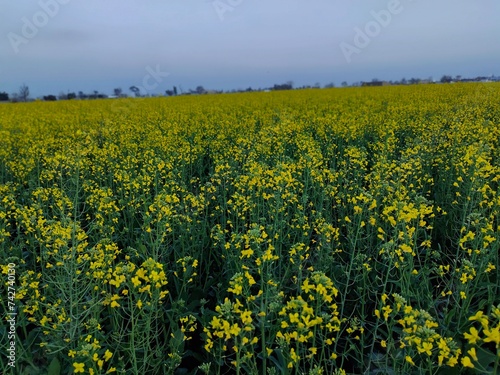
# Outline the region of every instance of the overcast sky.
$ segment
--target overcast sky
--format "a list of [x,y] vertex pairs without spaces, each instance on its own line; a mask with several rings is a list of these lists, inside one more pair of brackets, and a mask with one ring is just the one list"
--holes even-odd
[[127,90],[132,85],[140,86],[144,93],[161,93],[175,85],[185,90],[201,85],[208,89],[255,88],[291,81],[297,86],[319,82],[323,84],[360,81],[376,78],[387,80],[416,77],[438,79],[444,74],[468,76],[500,74],[500,1],[494,0],[189,0],[0,0],[0,91],[14,92],[25,82],[30,88],[33,96],[95,90],[110,94],[116,86]]

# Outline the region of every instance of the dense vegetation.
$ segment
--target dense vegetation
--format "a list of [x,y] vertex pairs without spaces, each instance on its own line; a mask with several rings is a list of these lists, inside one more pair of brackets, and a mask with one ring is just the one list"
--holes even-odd
[[[121,373],[134,374],[193,373],[288,374],[374,374],[497,373],[500,357],[499,236],[500,122],[500,84],[458,84],[400,87],[354,88],[191,97],[36,103],[2,106],[0,114],[0,258],[4,279],[0,287],[2,311],[8,311],[8,264],[15,265],[17,349],[15,370],[2,359],[2,372],[20,374]],[[0,326],[3,338],[9,327],[4,319]]]

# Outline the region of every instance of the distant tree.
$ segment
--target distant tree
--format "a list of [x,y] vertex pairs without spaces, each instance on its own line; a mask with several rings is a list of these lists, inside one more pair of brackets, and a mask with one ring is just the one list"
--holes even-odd
[[313,88],[317,89],[321,88],[321,86],[320,82],[316,82],[313,86]]
[[120,97],[122,94],[122,89],[120,88],[115,88],[114,90],[114,94],[116,97]]
[[333,88],[335,87],[335,83],[332,82],[327,84],[323,87],[326,88]]
[[29,87],[25,84],[23,84],[19,89],[19,100],[25,102],[29,99],[30,91],[29,92]]
[[199,87],[198,85],[195,91],[198,94],[205,94],[207,92],[204,87],[200,85]]
[[56,101],[57,99],[55,95],[46,95],[48,96],[43,96],[43,100],[46,101]]
[[402,85],[406,85],[407,83],[407,82],[406,78],[403,77],[400,82]]
[[281,84],[275,84],[272,88],[272,90],[292,90],[293,88],[293,82],[289,81],[287,83]]
[[177,87],[175,85],[173,88],[173,92],[176,97],[178,93],[177,91]]
[[0,92],[0,101],[9,101],[9,94],[5,92]]
[[172,90],[166,90],[165,92],[167,96],[172,96],[174,95],[174,91]]
[[68,99],[68,95],[65,93],[61,91],[58,96],[58,99],[61,100],[66,100]]
[[443,75],[440,81],[442,83],[448,83],[452,82],[452,77],[448,75]]
[[77,96],[76,93],[72,92],[73,93],[68,93],[67,96],[68,100],[71,100],[76,99]]
[[79,91],[78,94],[78,98],[81,99],[85,99],[87,98],[87,94],[86,96],[82,91]]
[[349,84],[345,81],[344,80],[341,84],[342,87],[347,87],[348,85]]
[[372,82],[379,82],[380,80],[378,78],[374,78],[373,77]]
[[136,97],[140,97],[140,90],[139,88],[135,86],[132,86],[128,89],[133,92]]
[[456,80],[457,82],[461,81],[462,77],[461,75],[457,75],[455,78],[455,82]]
[[418,78],[411,78],[409,81],[410,84],[416,84],[420,83],[421,80]]
[[10,100],[12,103],[16,103],[20,101],[19,97],[19,93],[15,92],[10,95]]

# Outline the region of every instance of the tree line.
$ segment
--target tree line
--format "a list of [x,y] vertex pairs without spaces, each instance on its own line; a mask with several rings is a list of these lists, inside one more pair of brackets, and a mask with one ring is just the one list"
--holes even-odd
[[[349,85],[346,80],[341,83],[341,87],[372,86],[397,85],[409,85],[418,84],[441,83],[470,82],[500,81],[500,77],[493,75],[489,77],[483,76],[479,76],[472,78],[464,78],[459,75],[453,77],[449,75],[443,75],[439,81],[434,81],[431,77],[427,79],[413,78],[408,79],[404,78],[394,81],[382,81],[376,78],[369,82],[355,82]],[[245,92],[274,91],[298,89],[320,89],[322,84],[306,85],[295,88],[292,81],[289,81],[281,84],[275,84],[271,87],[254,89],[251,86],[245,89],[221,90],[208,90],[201,86],[185,91],[180,87],[173,86],[173,88],[165,90],[164,96],[213,94]],[[40,97],[45,101],[68,100],[78,99],[82,100],[89,99],[100,99],[109,98],[111,97],[96,90],[95,90],[91,93],[77,92],[62,92],[58,95],[47,95]],[[22,84],[18,91],[10,95],[6,92],[0,92],[0,102],[26,102],[30,100],[30,91],[28,85]],[[142,93],[139,87],[132,85],[128,88],[133,97],[140,97],[155,96],[147,93]],[[122,98],[130,96],[124,92],[122,88],[114,88],[112,98]],[[335,84],[332,82],[323,86],[323,88],[334,88]]]

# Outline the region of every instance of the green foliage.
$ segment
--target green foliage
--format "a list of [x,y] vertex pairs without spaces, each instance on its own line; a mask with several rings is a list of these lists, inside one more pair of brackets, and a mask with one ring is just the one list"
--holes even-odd
[[[3,373],[30,374],[115,373],[126,374],[350,374],[440,374],[497,373],[500,359],[499,237],[500,126],[499,85],[453,85],[317,90],[195,97],[87,102],[32,103],[14,110],[8,105],[0,115],[0,270],[6,281],[0,287],[2,312],[8,309],[8,263],[15,263],[16,369],[1,363]],[[0,331],[5,338],[9,325],[2,320]]]

